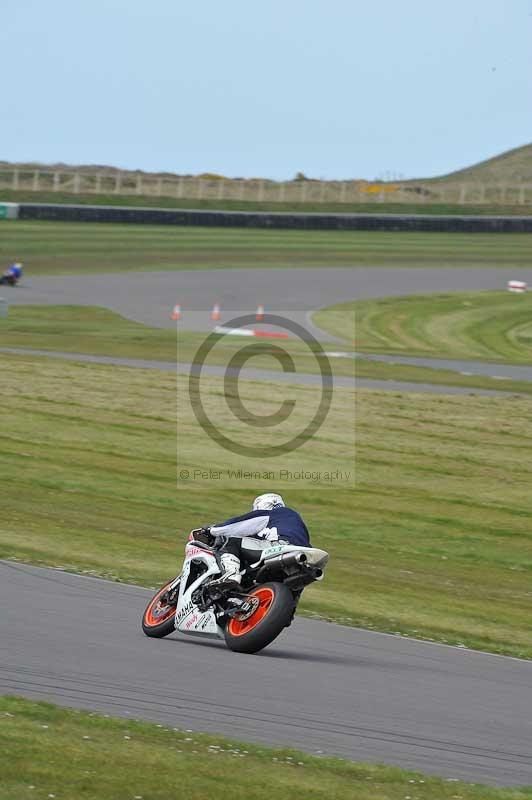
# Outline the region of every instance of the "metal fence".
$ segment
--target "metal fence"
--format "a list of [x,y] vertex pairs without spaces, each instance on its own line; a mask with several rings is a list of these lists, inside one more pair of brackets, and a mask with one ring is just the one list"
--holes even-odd
[[86,170],[13,167],[0,169],[0,188],[23,192],[40,192],[79,195],[102,195],[158,197],[169,197],[182,200],[205,200],[291,204],[306,203],[319,204],[416,203],[420,204],[532,206],[532,184],[485,183],[450,180],[415,182],[322,181],[306,179],[281,182],[264,179],[230,179],[219,176],[182,177],[169,175],[156,175],[118,170],[94,172]]

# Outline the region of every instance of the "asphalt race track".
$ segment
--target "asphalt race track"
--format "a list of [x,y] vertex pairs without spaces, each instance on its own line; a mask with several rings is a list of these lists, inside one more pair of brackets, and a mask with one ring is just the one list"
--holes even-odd
[[[105,306],[129,318],[156,327],[175,327],[170,317],[173,305],[178,302],[182,308],[181,329],[205,331],[211,328],[209,312],[217,301],[222,306],[222,323],[228,322],[232,317],[254,313],[259,303],[264,305],[268,313],[280,314],[308,326],[308,313],[318,308],[350,300],[414,294],[505,289],[508,279],[520,279],[532,286],[532,269],[523,269],[510,272],[506,269],[456,268],[329,268],[184,270],[82,275],[29,277],[17,289],[2,292],[11,303],[74,304]],[[325,339],[323,332],[319,331],[319,337]]]
[[[2,292],[10,304],[81,305],[104,306],[128,318],[154,327],[171,328],[177,324],[171,318],[172,307],[178,302],[183,313],[178,323],[179,330],[210,331],[214,325],[209,316],[215,302],[222,308],[221,324],[230,324],[232,319],[255,313],[258,304],[264,305],[267,313],[283,316],[300,324],[323,342],[334,342],[334,338],[315,326],[311,320],[311,313],[318,308],[354,299],[446,292],[502,290],[511,277],[532,284],[532,269],[522,269],[510,274],[507,269],[451,268],[335,268],[186,270],[32,277],[15,289]],[[532,368],[524,366],[489,364],[478,362],[366,355],[363,358],[451,370],[464,373],[519,380],[532,380]],[[357,379],[358,387],[403,391],[429,391],[441,393],[459,393],[496,394],[497,390],[473,390],[466,388],[362,379]],[[262,376],[257,373],[255,379],[274,378],[273,374]],[[299,375],[300,382],[314,382],[303,375]]]
[[230,653],[223,642],[193,639],[174,634],[163,641],[146,638],[140,628],[140,616],[153,591],[0,560],[0,604],[2,608],[0,647],[0,691],[116,715],[148,719],[184,729],[218,732],[237,739],[297,748],[312,753],[335,754],[349,759],[396,764],[451,778],[506,785],[532,784],[532,663],[299,618],[271,647],[254,656]]

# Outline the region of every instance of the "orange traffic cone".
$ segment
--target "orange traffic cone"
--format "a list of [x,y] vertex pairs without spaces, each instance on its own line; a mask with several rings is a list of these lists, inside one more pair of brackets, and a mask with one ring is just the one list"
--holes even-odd
[[173,309],[171,317],[172,320],[176,321],[180,319],[181,317],[181,306],[178,304],[176,304]]
[[211,314],[211,320],[214,321],[219,321],[221,317],[221,308],[219,304],[215,303],[212,309]]
[[263,305],[258,305],[256,313],[256,321],[259,322],[263,321],[264,317],[265,310]]

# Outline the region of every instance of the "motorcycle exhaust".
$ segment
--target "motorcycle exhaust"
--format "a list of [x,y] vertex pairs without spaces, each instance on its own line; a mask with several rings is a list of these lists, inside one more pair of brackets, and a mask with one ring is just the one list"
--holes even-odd
[[286,553],[279,556],[274,557],[265,560],[264,567],[269,567],[281,565],[286,566],[305,563],[307,561],[307,557],[305,553]]
[[307,561],[307,557],[305,553],[286,553],[279,556],[276,556],[266,560],[265,561],[257,574],[256,579],[258,582],[262,577],[263,575],[273,568],[274,569],[278,567],[286,567],[296,565],[302,565]]

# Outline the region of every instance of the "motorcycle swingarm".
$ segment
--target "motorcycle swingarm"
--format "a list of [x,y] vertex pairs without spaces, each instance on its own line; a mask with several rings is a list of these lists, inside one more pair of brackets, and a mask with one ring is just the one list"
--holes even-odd
[[246,594],[235,593],[234,590],[225,590],[221,587],[204,587],[204,590],[211,590],[209,591],[200,591],[202,594],[192,598],[200,611],[204,612],[213,607],[217,607],[216,617],[225,616],[234,617],[241,620],[246,619],[253,614],[259,604],[259,599]]

